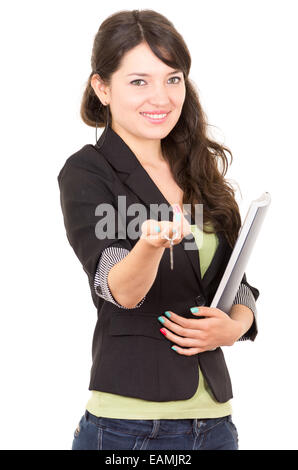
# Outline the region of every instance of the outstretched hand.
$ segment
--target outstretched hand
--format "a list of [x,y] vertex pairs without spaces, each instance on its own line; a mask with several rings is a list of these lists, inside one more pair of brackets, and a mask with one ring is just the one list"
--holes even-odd
[[198,312],[192,312],[194,316],[203,316],[206,318],[185,318],[169,310],[170,319],[165,315],[158,318],[163,325],[160,331],[164,334],[167,339],[172,342],[177,353],[190,356],[199,353],[209,350],[215,349],[220,346],[231,346],[242,334],[242,328],[239,322],[231,318],[224,312],[218,308],[202,307],[198,307]]

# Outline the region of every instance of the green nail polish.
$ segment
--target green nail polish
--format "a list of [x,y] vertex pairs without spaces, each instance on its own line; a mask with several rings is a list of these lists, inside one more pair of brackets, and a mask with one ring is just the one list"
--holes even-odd
[[171,318],[171,315],[169,311],[164,312],[164,315],[168,317],[169,318]]
[[190,311],[193,313],[197,313],[199,311],[198,308],[199,307],[194,307],[190,308]]
[[164,324],[165,321],[163,317],[161,316],[159,316],[158,319],[160,322]]
[[155,226],[154,228],[156,232],[160,232],[160,230],[161,230],[159,226]]
[[170,347],[177,352],[177,350],[175,346]]

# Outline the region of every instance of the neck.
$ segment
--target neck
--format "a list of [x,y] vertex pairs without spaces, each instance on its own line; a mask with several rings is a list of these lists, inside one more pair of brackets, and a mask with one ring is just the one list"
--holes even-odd
[[168,164],[162,154],[161,143],[161,139],[142,139],[130,133],[126,132],[123,128],[119,128],[119,126],[113,124],[112,128],[124,141],[128,145],[139,161],[142,166],[150,166],[155,168]]

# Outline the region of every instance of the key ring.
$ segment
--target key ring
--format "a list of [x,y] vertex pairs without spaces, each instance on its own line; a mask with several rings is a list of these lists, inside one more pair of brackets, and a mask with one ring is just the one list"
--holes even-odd
[[166,238],[167,240],[171,242],[176,239],[178,238],[178,234],[176,234],[176,236],[171,238],[169,237],[165,234],[163,234],[162,238]]

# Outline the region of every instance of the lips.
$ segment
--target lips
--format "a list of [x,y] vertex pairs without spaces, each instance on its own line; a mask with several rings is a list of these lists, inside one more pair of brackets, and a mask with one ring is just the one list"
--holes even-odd
[[156,113],[156,112],[151,114],[144,112],[139,113],[148,121],[153,124],[160,124],[164,122],[167,118],[167,117],[170,112],[166,112],[162,113],[160,112]]
[[163,114],[167,114],[171,111],[162,110],[158,110],[160,111],[149,111],[141,112],[142,115],[143,113],[152,115],[156,114],[158,115]]

